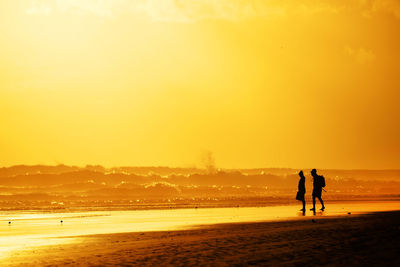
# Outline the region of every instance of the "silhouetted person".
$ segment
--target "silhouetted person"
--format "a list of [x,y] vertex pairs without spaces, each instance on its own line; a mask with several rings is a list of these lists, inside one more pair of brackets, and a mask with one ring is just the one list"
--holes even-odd
[[303,171],[300,171],[298,175],[300,176],[300,179],[298,185],[298,191],[296,197],[297,200],[302,201],[303,206],[304,207],[300,210],[304,212],[305,210],[305,195],[306,191],[305,186],[305,177],[303,173]]
[[322,193],[322,188],[325,187],[325,178],[322,176],[318,175],[316,169],[312,169],[311,174],[313,178],[313,190],[312,194],[313,202],[313,208],[309,210],[315,211],[315,198],[318,198],[322,206],[321,210],[323,211],[325,208],[323,201],[321,197]]

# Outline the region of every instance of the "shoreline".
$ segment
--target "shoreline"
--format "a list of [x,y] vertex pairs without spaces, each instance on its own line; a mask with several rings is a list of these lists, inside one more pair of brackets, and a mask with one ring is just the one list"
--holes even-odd
[[[0,206],[0,212],[31,212],[54,213],[65,213],[91,211],[137,211],[158,210],[191,209],[199,208],[200,209],[225,208],[249,208],[264,207],[287,206],[301,205],[301,202],[293,201],[294,198],[284,198],[273,201],[270,199],[264,199],[260,198],[252,199],[246,198],[244,199],[237,199],[212,203],[197,202],[185,203],[175,203],[157,202],[146,204],[120,204],[105,206],[86,206],[44,207],[30,207],[22,209],[20,208],[4,208]],[[327,202],[327,205],[345,203],[361,203],[394,202],[400,202],[400,196],[394,196],[390,196],[385,198],[370,198],[372,197],[358,198],[338,199],[322,198]],[[311,197],[306,197],[306,205],[310,206],[312,203]]]

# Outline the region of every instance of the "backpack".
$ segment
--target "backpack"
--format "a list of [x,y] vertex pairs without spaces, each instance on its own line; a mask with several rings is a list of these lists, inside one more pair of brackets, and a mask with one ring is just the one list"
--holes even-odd
[[323,186],[323,189],[326,185],[324,176],[320,176],[320,184],[322,188]]

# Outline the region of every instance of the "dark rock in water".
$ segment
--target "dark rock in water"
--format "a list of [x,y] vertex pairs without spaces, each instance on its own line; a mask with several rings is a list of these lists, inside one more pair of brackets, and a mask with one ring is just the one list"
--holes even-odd
[[351,215],[351,212],[346,213],[349,215]]
[[9,221],[8,224],[11,224],[11,221]]

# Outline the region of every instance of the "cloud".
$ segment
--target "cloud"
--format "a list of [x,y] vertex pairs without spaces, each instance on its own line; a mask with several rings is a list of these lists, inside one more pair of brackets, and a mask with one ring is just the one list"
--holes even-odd
[[342,7],[333,5],[326,2],[316,2],[312,4],[308,3],[308,4],[301,3],[295,8],[294,9],[294,13],[300,14],[308,16],[317,14],[322,13],[338,13],[341,8],[342,10]]
[[351,0],[343,2],[339,2],[332,0],[321,0],[323,1],[312,0],[290,1],[290,2],[275,0],[30,0],[27,8],[26,13],[30,15],[48,15],[54,12],[78,14],[78,15],[89,14],[105,18],[115,18],[122,14],[144,14],[153,21],[178,22],[193,22],[201,20],[214,19],[232,21],[238,21],[253,18],[273,19],[282,18],[293,16],[312,16],[318,14],[332,13],[335,14],[345,9],[364,16],[369,17],[379,13],[384,13],[393,14],[396,18],[400,18],[400,0]]
[[99,16],[104,17],[111,17],[113,12],[117,11],[117,8],[122,8],[125,0],[115,0],[111,1],[107,0],[102,1],[96,0],[86,0],[82,1],[76,0],[30,0],[26,13],[30,15],[48,15],[57,12],[61,13],[84,14],[90,14]]
[[85,14],[90,14],[105,17],[114,17],[124,13],[133,13],[135,14],[142,13],[156,21],[168,21],[187,22],[211,18],[221,19],[234,20],[263,15],[278,15],[282,13],[281,9],[275,6],[269,8],[268,5],[262,4],[261,0],[246,1],[238,0],[201,0],[122,0],[60,0],[30,0],[26,13],[30,15],[48,15],[52,10],[63,13]]
[[29,15],[50,15],[52,11],[52,8],[48,5],[42,3],[38,3],[34,5],[32,5],[26,9],[26,13]]
[[366,17],[371,17],[375,14],[380,13],[385,13],[389,14],[394,15],[395,18],[400,19],[400,0],[359,0],[359,3],[362,9],[362,14]]
[[353,58],[360,64],[368,64],[374,61],[376,57],[374,53],[370,50],[367,50],[363,48],[355,49],[352,48],[348,46],[345,46],[345,50],[349,56]]
[[116,17],[122,14],[144,14],[154,21],[187,22],[191,22],[209,19],[216,19],[232,21],[237,21],[252,18],[262,18],[266,19],[281,18],[291,14],[296,15],[311,15],[323,12],[337,12],[337,8],[327,3],[312,2],[302,3],[283,3],[277,0],[101,0],[30,0],[26,13],[30,15],[49,15],[52,11],[61,13],[88,14],[109,18]]

